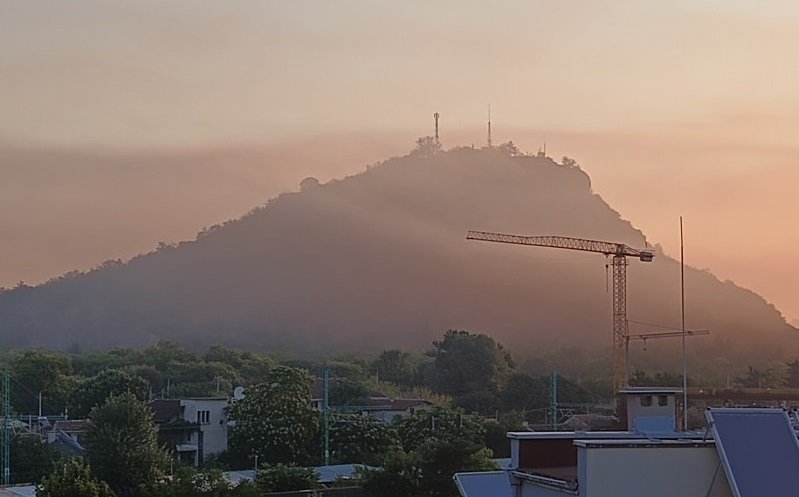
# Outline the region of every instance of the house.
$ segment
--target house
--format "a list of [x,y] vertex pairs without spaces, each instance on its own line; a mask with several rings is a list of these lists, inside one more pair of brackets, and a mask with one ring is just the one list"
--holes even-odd
[[174,451],[175,458],[182,462],[195,465],[202,465],[210,457],[218,455],[227,449],[228,439],[228,410],[229,402],[227,398],[190,398],[186,399],[155,399],[148,404],[154,413],[154,419],[159,428],[159,439]]
[[625,397],[628,408],[628,431],[511,432],[512,457],[508,470],[455,474],[454,479],[461,495],[467,497],[664,497],[695,495],[709,497],[756,497],[768,495],[789,495],[792,489],[799,488],[799,441],[787,413],[781,409],[759,408],[712,408],[706,411],[710,429],[699,432],[679,432],[676,411],[678,389],[624,389],[619,393]]
[[[365,416],[371,416],[388,424],[393,423],[396,419],[409,416],[416,412],[430,408],[433,404],[425,399],[417,398],[396,398],[392,399],[377,391],[371,391],[366,398],[363,406],[328,406],[332,411],[351,412],[357,412]],[[311,387],[311,405],[314,410],[321,411],[323,406],[324,388],[324,380],[317,377]],[[330,377],[328,385],[330,389],[338,384],[338,379]]]

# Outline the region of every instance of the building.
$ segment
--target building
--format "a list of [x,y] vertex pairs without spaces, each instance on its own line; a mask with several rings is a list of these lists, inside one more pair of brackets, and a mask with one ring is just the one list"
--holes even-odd
[[629,431],[603,432],[510,432],[512,455],[508,470],[457,474],[454,478],[462,497],[670,497],[683,496],[724,497],[760,497],[770,495],[792,495],[799,486],[799,441],[788,414],[781,409],[759,408],[746,409],[732,408],[708,409],[707,416],[710,428],[699,432],[679,432],[676,412],[678,389],[624,389],[619,392],[627,398]]
[[188,399],[159,399],[151,401],[149,405],[154,413],[155,421],[159,428],[159,439],[174,451],[175,458],[187,464],[202,465],[210,457],[215,456],[228,449],[228,410],[229,402],[227,398],[190,398]]
[[[373,390],[364,400],[364,405],[356,406],[330,406],[331,411],[358,413],[378,419],[387,424],[393,423],[396,419],[406,417],[431,407],[431,402],[420,398],[388,398],[382,393]],[[317,377],[311,387],[311,405],[314,410],[321,411],[323,406],[324,388],[324,380]],[[339,380],[335,378],[329,378],[329,388],[333,388],[338,384]]]

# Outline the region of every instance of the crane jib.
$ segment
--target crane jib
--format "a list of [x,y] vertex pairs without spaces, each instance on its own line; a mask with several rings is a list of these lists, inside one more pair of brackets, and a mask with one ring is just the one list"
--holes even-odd
[[607,256],[627,256],[636,257],[645,262],[652,262],[654,255],[654,251],[635,249],[624,244],[595,240],[558,236],[527,236],[477,231],[469,231],[466,239],[512,244],[547,247],[600,253]]

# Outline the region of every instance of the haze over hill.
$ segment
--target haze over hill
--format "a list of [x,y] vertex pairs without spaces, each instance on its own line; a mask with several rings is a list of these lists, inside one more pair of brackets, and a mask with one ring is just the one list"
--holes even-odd
[[[488,333],[508,345],[530,347],[553,343],[605,347],[609,344],[609,303],[604,262],[600,255],[469,242],[464,239],[467,229],[587,237],[645,247],[647,238],[592,191],[590,179],[580,168],[562,166],[545,157],[514,157],[497,150],[458,149],[431,155],[417,153],[387,161],[360,174],[322,184],[310,179],[303,182],[302,191],[283,194],[243,217],[199,234],[196,240],[168,246],[124,264],[111,263],[87,274],[74,274],[38,287],[21,287],[0,294],[0,340],[5,345],[34,345],[55,348],[86,348],[149,344],[162,337],[196,345],[219,343],[308,352],[424,346],[449,327]],[[707,271],[687,270],[688,325],[714,331],[701,347],[711,354],[778,354],[799,351],[799,335],[772,306],[754,293],[717,279]],[[679,266],[657,250],[654,264],[630,263],[628,304],[630,319],[670,325],[679,314]]]

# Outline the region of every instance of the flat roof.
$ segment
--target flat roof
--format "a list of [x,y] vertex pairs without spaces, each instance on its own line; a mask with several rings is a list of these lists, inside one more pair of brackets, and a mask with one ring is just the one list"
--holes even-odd
[[558,440],[614,440],[625,441],[639,439],[643,439],[642,435],[651,437],[644,440],[666,441],[671,440],[702,440],[705,436],[704,432],[689,432],[649,433],[645,435],[641,432],[621,431],[542,431],[540,432],[508,432],[507,437],[511,439],[524,440]]
[[624,431],[552,431],[526,432],[508,432],[507,437],[511,439],[528,440],[563,439],[625,439],[640,438],[641,434],[639,433]]
[[715,441],[712,439],[707,440],[695,439],[650,439],[636,438],[622,440],[618,439],[608,440],[575,440],[574,445],[579,447],[590,448],[663,448],[667,447],[671,448],[690,447],[715,447]]
[[624,395],[656,394],[679,394],[683,392],[682,388],[674,387],[623,387],[618,392],[619,394]]

